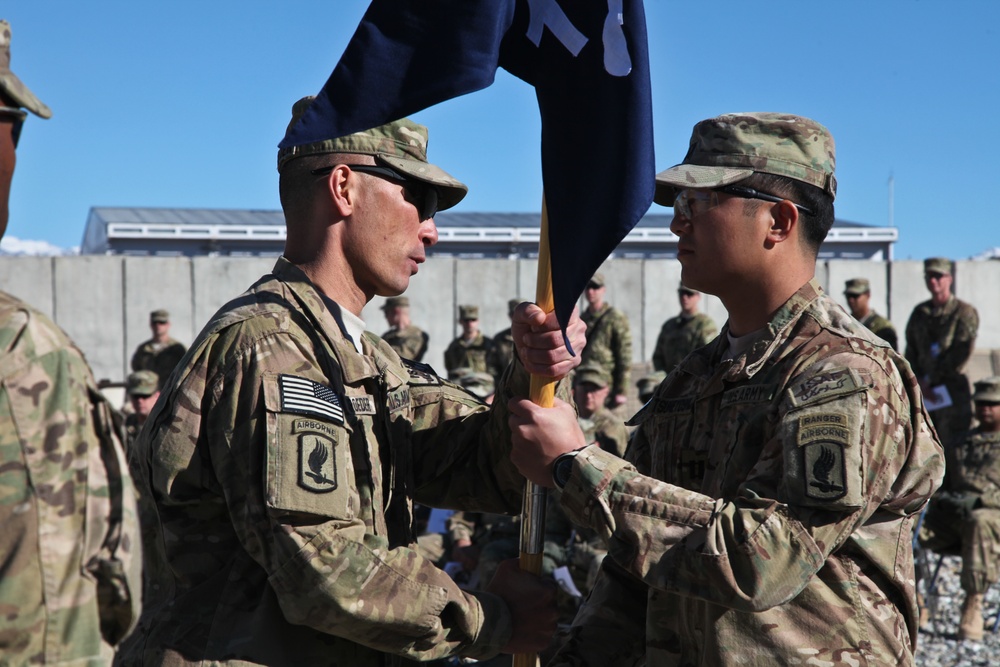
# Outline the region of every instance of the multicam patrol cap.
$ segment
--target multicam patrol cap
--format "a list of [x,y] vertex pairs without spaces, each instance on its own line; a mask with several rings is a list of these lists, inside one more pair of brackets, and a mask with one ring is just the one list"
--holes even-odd
[[163,323],[168,323],[170,319],[169,311],[165,309],[157,309],[150,312],[150,321],[154,323],[165,322]]
[[408,297],[402,296],[388,297],[382,306],[382,310],[387,310],[391,308],[404,307],[409,307],[410,305]]
[[592,384],[600,388],[604,388],[609,386],[611,379],[607,371],[602,365],[591,362],[580,365],[574,374],[573,381],[574,386],[580,384],[587,383]]
[[701,121],[694,127],[688,152],[682,163],[657,174],[654,202],[671,208],[679,190],[686,188],[714,188],[739,182],[758,172],[783,176],[815,186],[835,197],[836,191],[834,139],[826,127],[808,118],[789,114],[752,112],[727,114]]
[[50,108],[39,100],[31,91],[10,69],[11,57],[10,53],[11,37],[11,28],[9,22],[0,19],[0,90],[18,106],[27,110],[42,118],[50,118],[52,114]]
[[588,286],[603,287],[605,286],[605,278],[603,274],[597,271],[591,278],[588,282]]
[[136,396],[143,397],[150,396],[158,391],[158,384],[159,380],[158,376],[155,372],[148,370],[142,370],[131,373],[128,377],[126,383],[126,392],[129,397]]
[[459,305],[459,321],[479,320],[479,307],[475,305]]
[[870,292],[870,284],[868,279],[864,278],[853,278],[846,281],[845,286],[844,294],[851,296],[865,294]]
[[973,400],[976,401],[994,403],[1000,403],[1000,377],[994,376],[975,382],[974,387]]
[[951,259],[943,257],[932,257],[934,258],[929,258],[924,261],[924,272],[944,275],[951,274],[953,271],[954,265]]
[[[335,153],[348,153],[374,156],[376,165],[390,167],[410,177],[434,186],[438,193],[437,210],[445,210],[458,204],[468,192],[468,187],[441,169],[427,161],[428,132],[426,127],[406,119],[401,119],[371,129],[341,137],[327,139],[307,144],[278,149],[277,166],[279,173],[288,161],[302,156]],[[293,106],[289,129],[295,125],[315,98],[309,95],[297,101]]]
[[666,377],[666,372],[662,371],[654,371],[654,372],[639,379],[636,383],[639,399],[643,402],[647,402],[655,392],[658,387]]
[[699,294],[697,290],[687,287],[682,284],[678,288],[678,294],[686,295],[691,296]]

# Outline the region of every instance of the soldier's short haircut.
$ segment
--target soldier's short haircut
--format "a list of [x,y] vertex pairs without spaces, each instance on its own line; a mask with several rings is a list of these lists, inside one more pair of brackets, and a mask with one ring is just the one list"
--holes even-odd
[[[811,215],[800,210],[799,212],[803,227],[802,238],[806,245],[816,255],[819,249],[833,225],[835,217],[833,198],[822,189],[799,180],[777,175],[756,172],[749,177],[738,182],[737,185],[756,189],[761,192],[783,197],[812,211]],[[749,210],[755,210],[762,201],[749,199],[745,202]]]
[[364,157],[353,154],[328,153],[324,154],[302,156],[284,163],[279,176],[279,199],[288,225],[306,216],[311,209],[318,187],[324,182],[327,175],[317,175],[312,173],[313,170],[328,166],[363,161]]

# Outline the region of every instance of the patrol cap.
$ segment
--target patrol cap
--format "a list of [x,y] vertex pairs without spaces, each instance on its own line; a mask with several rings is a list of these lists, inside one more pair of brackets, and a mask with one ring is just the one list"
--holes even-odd
[[474,372],[469,369],[464,369],[467,371],[457,378],[458,384],[479,398],[484,399],[495,393],[495,379],[490,373]]
[[523,300],[518,298],[513,298],[508,301],[508,312],[509,316],[512,316],[514,312],[517,307]]
[[588,282],[588,286],[605,287],[605,278],[603,274],[597,271],[593,276]]
[[169,312],[165,309],[159,309],[151,311],[150,316],[150,321],[155,323],[160,322],[169,322],[170,320]]
[[388,297],[382,306],[382,310],[386,310],[399,307],[409,307],[410,305],[408,297],[402,296]]
[[604,367],[599,364],[589,362],[578,367],[573,379],[574,386],[583,383],[590,383],[602,389],[610,385],[610,378],[608,373]]
[[924,272],[944,275],[952,273],[954,265],[951,259],[943,257],[933,257],[924,260]]
[[1000,377],[994,376],[975,382],[974,387],[973,400],[977,401],[995,403],[1000,403]]
[[127,396],[137,396],[142,397],[149,396],[157,392],[159,380],[158,376],[155,372],[148,370],[141,370],[129,374],[126,383]]
[[665,371],[656,371],[639,379],[636,384],[640,400],[644,402],[648,401],[658,387],[666,377]]
[[835,198],[836,191],[834,139],[826,127],[810,119],[792,114],[751,112],[726,114],[699,122],[694,127],[687,154],[682,163],[657,174],[654,202],[671,208],[678,192],[685,188],[713,188],[734,184],[758,172],[786,177],[816,186]]
[[[428,163],[426,154],[428,141],[428,132],[426,127],[404,118],[377,127],[341,137],[327,139],[307,144],[278,149],[277,166],[279,173],[287,162],[298,157],[334,153],[347,153],[373,156],[377,165],[388,166],[408,176],[436,187],[438,194],[438,210],[445,210],[458,204],[468,192],[468,187],[435,165]],[[309,95],[297,101],[292,108],[292,118],[288,126],[288,131],[297,123],[315,98]]]
[[475,305],[459,305],[459,321],[475,320],[479,320],[479,307]]
[[844,295],[852,295],[850,296],[865,294],[870,292],[870,284],[868,279],[864,278],[853,278],[846,281],[845,284]]
[[50,108],[39,100],[32,92],[10,69],[11,55],[10,56],[11,30],[9,22],[5,20],[0,20],[0,90],[15,103],[18,107],[22,107],[42,118],[50,118],[52,114]]
[[697,290],[682,285],[678,287],[678,294],[686,295],[691,296],[699,294]]

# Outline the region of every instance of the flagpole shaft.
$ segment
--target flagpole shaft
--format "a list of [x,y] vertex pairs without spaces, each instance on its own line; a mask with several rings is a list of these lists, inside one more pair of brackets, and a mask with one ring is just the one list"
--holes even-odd
[[[526,481],[523,498],[519,564],[521,569],[537,575],[541,573],[544,546],[545,516],[547,488]],[[535,302],[546,313],[554,311],[554,302],[548,232],[548,218],[545,200],[543,195],[542,206]],[[533,374],[530,379],[529,399],[540,407],[550,407],[554,405],[555,389],[558,379],[538,376]],[[512,667],[536,667],[539,658],[533,653],[513,655]]]

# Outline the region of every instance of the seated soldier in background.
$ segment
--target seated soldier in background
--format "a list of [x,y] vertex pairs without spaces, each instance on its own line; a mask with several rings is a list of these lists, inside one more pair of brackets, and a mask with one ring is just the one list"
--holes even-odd
[[897,334],[891,322],[870,308],[870,284],[867,278],[854,278],[846,281],[844,294],[853,317],[878,336],[890,344],[893,349],[898,351],[898,339]]
[[581,364],[573,378],[574,397],[582,430],[586,433],[591,430],[593,437],[587,442],[595,442],[602,449],[622,458],[627,445],[628,435],[624,423],[605,407],[610,388],[610,377],[602,365],[592,362]]
[[984,622],[982,612],[984,595],[991,585],[1000,579],[1000,377],[991,377],[975,383],[973,398],[978,426],[967,433],[957,446],[946,451],[949,474],[945,487],[932,497],[921,528],[920,541],[924,547],[936,551],[960,550],[962,558],[961,586],[965,593],[959,629],[959,638],[977,641],[982,640]]

